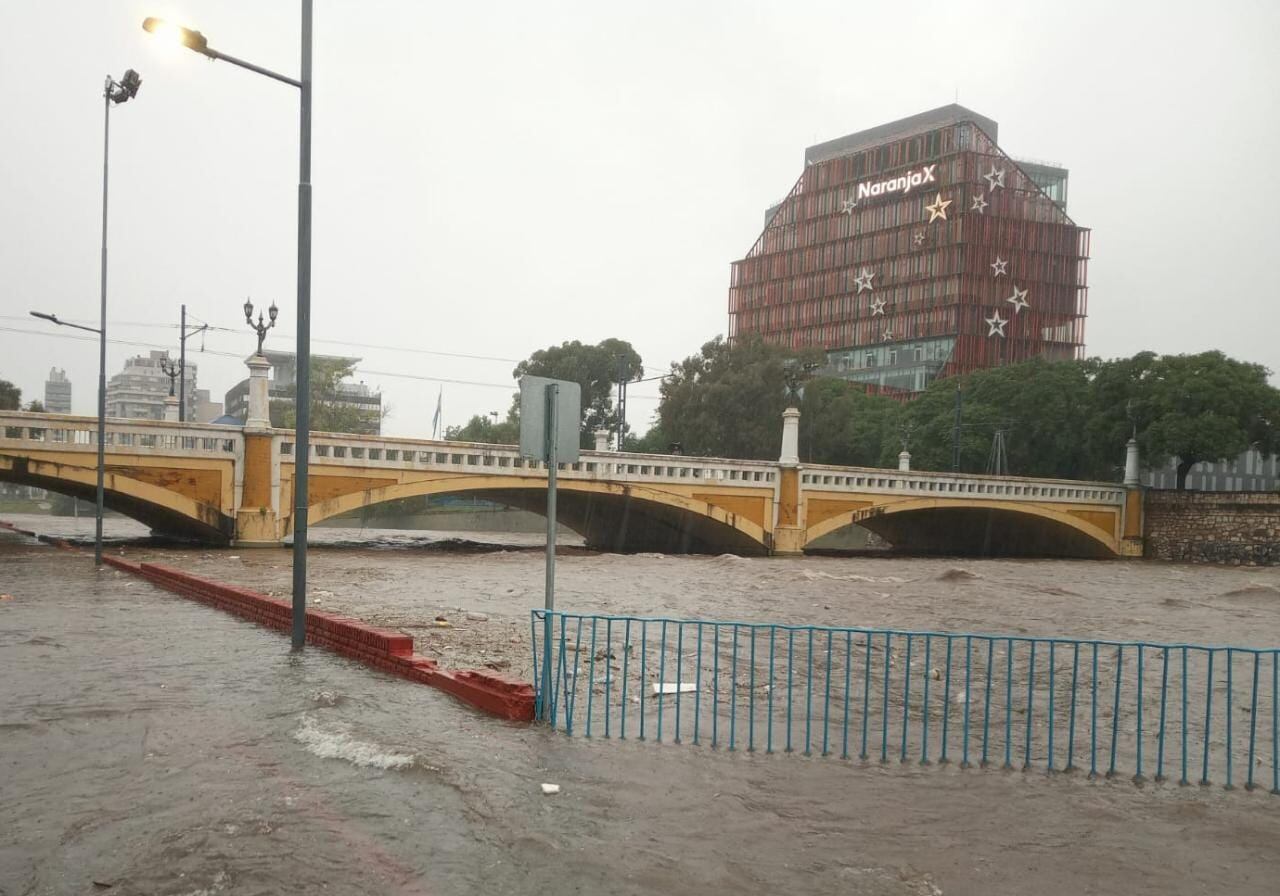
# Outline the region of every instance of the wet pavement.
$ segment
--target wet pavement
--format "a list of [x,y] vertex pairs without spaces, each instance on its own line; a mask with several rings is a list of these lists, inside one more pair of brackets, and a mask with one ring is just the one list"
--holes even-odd
[[[1267,793],[1166,787],[954,768],[882,767],[796,756],[731,754],[684,746],[582,739],[485,718],[432,689],[391,678],[317,649],[292,657],[284,638],[114,571],[94,572],[88,559],[0,532],[0,707],[0,894],[101,892],[182,894],[311,892],[498,893],[696,893],[749,892],[910,894],[1275,892],[1280,803]],[[560,602],[567,608],[869,624],[906,624],[1054,633],[1275,643],[1278,599],[1275,572],[1112,563],[845,560],[755,561],[590,555],[565,558]],[[484,554],[416,550],[396,548],[318,548],[312,555],[312,592],[327,609],[423,626],[445,611],[460,623],[429,643],[466,663],[502,643],[514,658],[527,649],[528,605],[540,598],[540,555],[518,551]],[[126,546],[126,554],[265,589],[288,587],[288,554],[274,551],[244,553]],[[458,607],[490,618],[467,629]],[[541,782],[561,784],[559,796],[542,796]]]

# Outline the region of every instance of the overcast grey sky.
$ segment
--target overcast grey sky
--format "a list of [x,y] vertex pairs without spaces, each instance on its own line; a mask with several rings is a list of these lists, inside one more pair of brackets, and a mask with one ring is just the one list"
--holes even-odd
[[[1090,355],[1221,350],[1280,370],[1275,266],[1280,234],[1271,186],[1280,149],[1280,4],[1273,2],[856,2],[445,3],[317,0],[315,47],[313,350],[361,356],[361,379],[380,389],[393,409],[386,432],[427,436],[439,385],[428,377],[507,385],[513,363],[363,347],[373,345],[514,359],[564,339],[628,338],[659,371],[727,328],[728,266],[756,240],[765,207],[786,194],[801,172],[805,146],[954,101],[997,120],[1004,149],[1071,168],[1070,214],[1093,233],[1087,342]],[[94,412],[95,345],[51,336],[28,309],[97,320],[103,77],[135,67],[145,80],[137,100],[112,110],[111,336],[139,343],[174,345],[180,303],[212,325],[238,327],[244,297],[282,308],[268,347],[293,348],[298,99],[294,89],[184,50],[159,46],[139,28],[145,15],[160,15],[203,30],[213,47],[293,75],[298,67],[298,3],[216,0],[0,3],[0,147],[0,375],[39,398],[50,365],[64,366],[74,382],[74,411]],[[212,333],[192,359],[216,399],[244,374],[253,335]],[[510,389],[445,383],[446,422],[508,406]],[[632,422],[641,431],[656,406],[656,383],[633,387]],[[146,347],[111,345],[108,373]]]

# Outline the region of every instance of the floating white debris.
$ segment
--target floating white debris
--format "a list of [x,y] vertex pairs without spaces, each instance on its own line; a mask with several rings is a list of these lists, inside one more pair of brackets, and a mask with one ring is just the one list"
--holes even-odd
[[558,784],[546,783],[541,783],[541,790],[544,795],[552,795],[559,794],[561,790],[560,786]]
[[652,686],[654,697],[696,692],[696,683],[677,683],[654,683]]

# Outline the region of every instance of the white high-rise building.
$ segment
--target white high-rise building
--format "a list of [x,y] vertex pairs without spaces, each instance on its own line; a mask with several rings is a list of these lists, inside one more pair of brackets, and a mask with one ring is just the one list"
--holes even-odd
[[51,368],[49,376],[45,383],[43,404],[46,411],[52,413],[71,414],[72,384],[63,369]]
[[[169,396],[170,380],[161,367],[161,361],[171,360],[166,351],[151,351],[148,356],[138,356],[128,359],[122,371],[111,377],[107,387],[107,417],[117,417],[164,420],[165,399]],[[187,363],[184,378],[186,385],[187,420],[195,421],[197,365]]]

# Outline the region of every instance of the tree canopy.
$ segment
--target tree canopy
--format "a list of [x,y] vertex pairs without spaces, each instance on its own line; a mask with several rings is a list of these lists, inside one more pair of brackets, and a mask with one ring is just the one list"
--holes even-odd
[[[1136,429],[1141,455],[1148,468],[1179,458],[1178,487],[1194,463],[1232,458],[1251,447],[1268,454],[1280,448],[1280,391],[1269,385],[1265,367],[1234,360],[1217,351],[1190,355],[1158,355],[1148,352],[1115,360],[1051,361],[1036,359],[936,381],[911,400],[898,401],[866,393],[865,387],[838,379],[818,378],[806,383],[801,404],[800,457],[808,463],[892,467],[904,445],[910,450],[914,469],[951,470],[955,442],[957,389],[961,394],[960,470],[970,472],[988,471],[997,431],[1003,435],[1008,473],[1055,478],[1116,480],[1122,475],[1125,443]],[[719,337],[677,365],[662,385],[657,425],[646,438],[629,443],[639,450],[664,451],[677,442],[687,454],[773,459],[778,456],[788,373],[816,359],[750,339],[729,344]]]
[[[594,431],[598,429],[615,429],[618,421],[613,399],[613,394],[620,377],[629,382],[643,376],[642,358],[628,341],[610,338],[592,346],[576,340],[536,351],[514,369],[513,378],[529,375],[578,382],[582,391],[581,447],[591,447],[594,443]],[[516,395],[507,422],[517,425],[512,443],[518,442],[518,395]]]
[[19,410],[21,407],[21,390],[12,383],[6,380],[0,380],[0,410]]
[[1266,455],[1280,449],[1280,392],[1268,384],[1269,371],[1261,365],[1235,360],[1216,350],[1188,355],[1157,355],[1147,352],[1099,366],[1095,379],[1096,400],[1093,430],[1113,443],[1119,435],[1121,443],[1135,430],[1140,451],[1149,467],[1177,458],[1177,488],[1184,488],[1187,474],[1196,463],[1234,458],[1252,446]]
[[[355,363],[338,359],[312,356],[310,368],[311,419],[310,430],[320,432],[375,434],[379,432],[381,421],[389,414],[390,408],[382,406],[380,411],[359,406],[343,393],[342,384],[353,372]],[[295,383],[285,390],[290,399],[273,399],[270,403],[270,420],[273,427],[290,428],[296,426],[296,404],[297,388]]]

